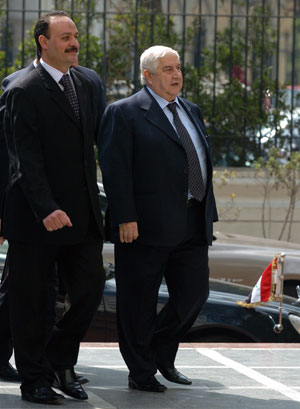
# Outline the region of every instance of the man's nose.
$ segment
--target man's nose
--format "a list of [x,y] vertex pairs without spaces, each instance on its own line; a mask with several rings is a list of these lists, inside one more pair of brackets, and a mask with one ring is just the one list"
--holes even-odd
[[173,71],[173,77],[178,78],[181,74],[181,73],[180,69],[175,68]]
[[79,49],[79,44],[78,39],[74,37],[73,39],[72,37],[71,44],[73,48],[74,46]]

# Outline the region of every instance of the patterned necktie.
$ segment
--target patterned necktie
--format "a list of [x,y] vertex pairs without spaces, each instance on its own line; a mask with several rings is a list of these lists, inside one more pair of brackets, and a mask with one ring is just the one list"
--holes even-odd
[[189,184],[189,188],[192,195],[197,201],[202,201],[205,195],[205,188],[200,164],[196,149],[192,140],[188,132],[181,121],[178,114],[176,106],[176,101],[167,105],[170,111],[172,112],[175,126],[179,137],[185,150],[187,155],[189,172],[188,176]]
[[73,87],[69,74],[64,74],[60,80],[59,82],[64,88],[64,93],[71,105],[78,119],[80,120],[80,113],[78,100]]

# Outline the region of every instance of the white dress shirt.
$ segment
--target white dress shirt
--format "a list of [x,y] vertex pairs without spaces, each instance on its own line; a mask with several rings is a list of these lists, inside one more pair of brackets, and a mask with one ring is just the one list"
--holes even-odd
[[41,58],[40,61],[40,63],[47,72],[48,72],[58,85],[63,92],[64,90],[64,89],[63,85],[59,83],[59,82],[64,74],[69,74],[73,88],[75,92],[76,93],[75,89],[69,69],[68,69],[66,73],[64,73],[59,70],[48,64]]

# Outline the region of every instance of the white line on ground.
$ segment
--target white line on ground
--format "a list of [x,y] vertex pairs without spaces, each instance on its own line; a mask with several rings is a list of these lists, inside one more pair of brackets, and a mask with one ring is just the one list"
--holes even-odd
[[0,383],[0,389],[18,389],[18,390],[20,389],[20,385],[9,385],[3,382],[2,386]]
[[90,388],[87,392],[89,397],[88,402],[92,407],[94,409],[117,409],[117,408],[101,398],[97,395],[90,391]]
[[219,352],[209,349],[203,349],[197,348],[196,351],[200,354],[222,364],[226,367],[230,368],[243,375],[255,380],[255,381],[272,389],[284,395],[290,399],[294,401],[300,402],[300,393],[293,389],[288,387],[283,384],[268,377],[250,368],[231,359],[224,356]]

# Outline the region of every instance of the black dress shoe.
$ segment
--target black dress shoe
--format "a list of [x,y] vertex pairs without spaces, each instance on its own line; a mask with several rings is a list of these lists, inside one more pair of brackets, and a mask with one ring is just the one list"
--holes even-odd
[[22,391],[22,399],[31,402],[45,404],[54,404],[59,403],[60,400],[65,398],[63,396],[58,394],[49,387],[45,386],[40,386],[42,387],[38,387],[31,391]]
[[[77,374],[76,372],[75,375],[78,381],[81,385],[84,384],[88,383],[89,381],[90,380],[82,376]],[[54,381],[53,379],[52,387],[57,388],[59,388],[58,381],[57,383],[57,378],[55,377]]]
[[138,383],[135,381],[129,376],[128,379],[128,384],[129,388],[143,391],[154,392],[164,392],[167,388],[166,386],[158,382],[156,378],[153,376],[149,377],[146,381],[142,383]]
[[21,382],[21,378],[17,370],[9,363],[8,363],[5,365],[0,366],[0,379],[10,382]]
[[67,395],[79,400],[84,400],[88,399],[88,395],[87,394],[82,387],[77,378],[73,368],[70,369],[55,371],[56,381],[57,379],[58,388]]
[[192,384],[192,381],[182,374],[174,367],[167,368],[160,366],[158,366],[158,369],[164,378],[166,378],[168,381],[176,383],[185,385],[189,385]]

